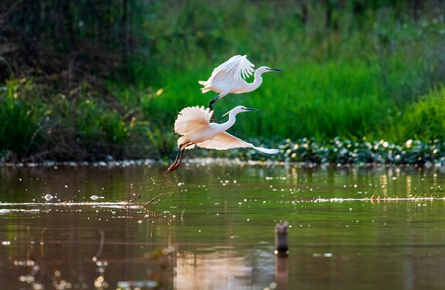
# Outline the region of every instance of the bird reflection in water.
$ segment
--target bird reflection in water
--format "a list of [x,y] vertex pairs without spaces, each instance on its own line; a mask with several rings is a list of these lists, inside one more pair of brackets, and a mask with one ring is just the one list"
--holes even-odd
[[99,233],[101,236],[98,252],[95,256],[93,256],[92,260],[95,264],[97,266],[96,270],[99,274],[99,275],[94,281],[94,286],[99,289],[108,288],[108,282],[106,281],[105,280],[104,276],[106,268],[108,265],[108,261],[106,260],[101,259],[102,252],[105,239],[105,235],[104,231],[100,230],[99,229]]

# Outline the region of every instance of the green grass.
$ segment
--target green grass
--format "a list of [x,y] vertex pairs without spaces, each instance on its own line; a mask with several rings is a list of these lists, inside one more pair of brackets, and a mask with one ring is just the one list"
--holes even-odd
[[[276,135],[286,138],[299,138],[309,136],[315,136],[332,138],[338,135],[346,136],[350,134],[358,135],[365,134],[368,127],[377,123],[385,115],[392,104],[390,98],[384,98],[383,93],[378,90],[378,73],[368,68],[366,63],[357,61],[353,62],[336,63],[332,62],[321,65],[314,63],[303,63],[298,66],[283,66],[284,72],[280,73],[269,73],[265,75],[263,85],[255,91],[247,94],[229,95],[217,102],[214,107],[218,118],[223,121],[220,117],[224,113],[239,104],[260,109],[259,113],[239,116],[239,123],[234,126],[233,131],[252,137],[272,137]],[[206,79],[211,72],[210,68],[199,77],[199,71],[186,74],[171,74],[164,78],[166,85],[162,94],[153,98],[144,111],[149,116],[155,113],[172,125],[178,111],[186,106],[202,105],[207,106],[209,101],[218,94],[211,92],[202,94],[197,80]],[[363,108],[372,108],[372,110],[363,110]]]
[[[259,5],[246,4],[241,7],[236,5],[223,9],[216,4],[212,7],[202,6],[200,12],[209,21],[207,26],[196,18],[195,7],[174,6],[174,14],[158,14],[156,27],[165,34],[181,31],[188,34],[186,48],[180,41],[170,40],[171,47],[166,46],[167,42],[160,41],[158,52],[153,58],[149,68],[154,67],[153,62],[159,62],[157,75],[151,78],[153,90],[163,89],[163,94],[153,98],[151,106],[143,109],[144,115],[163,119],[164,124],[171,128],[177,113],[185,106],[206,105],[217,93],[201,94],[197,81],[208,78],[213,68],[234,54],[248,54],[249,59],[258,66],[265,64],[285,69],[283,73],[265,75],[263,85],[257,90],[248,94],[227,96],[215,105],[217,117],[239,104],[259,108],[261,113],[253,115],[240,117],[240,122],[230,130],[242,136],[271,138],[277,135],[284,138],[316,137],[324,140],[338,136],[359,139],[364,136],[379,139],[379,128],[387,127],[393,115],[399,113],[438,83],[445,74],[438,59],[443,60],[441,40],[444,24],[433,16],[415,21],[408,17],[395,18],[390,9],[370,10],[365,21],[356,20],[350,12],[337,16],[342,28],[334,31],[324,28],[323,21],[310,22],[307,26],[292,20],[291,11],[298,12],[298,7],[290,7],[287,12],[270,3],[263,2]],[[312,6],[310,12],[323,18],[323,10],[318,6]],[[143,81],[139,81],[139,85],[144,87]],[[186,22],[192,20],[192,27]]]
[[277,140],[307,138],[330,143],[335,137],[357,141],[379,142],[383,139],[403,144],[409,139],[418,139],[427,143],[431,140],[444,138],[443,107],[443,81],[445,77],[445,49],[443,45],[445,26],[441,9],[424,9],[422,14],[413,18],[407,4],[369,6],[363,14],[354,13],[352,7],[347,5],[334,12],[332,28],[325,25],[325,6],[316,4],[308,4],[309,19],[302,21],[303,7],[299,2],[289,2],[286,7],[272,1],[234,1],[231,6],[218,1],[197,0],[186,3],[165,1],[142,5],[141,9],[148,9],[147,17],[136,17],[134,34],[139,42],[130,55],[126,78],[114,77],[107,80],[106,86],[113,96],[106,96],[93,89],[86,80],[68,94],[59,92],[56,88],[45,90],[39,84],[23,83],[12,77],[0,94],[0,110],[3,121],[0,125],[0,140],[5,140],[14,123],[19,125],[18,139],[3,141],[1,150],[11,150],[25,156],[41,151],[54,151],[53,158],[79,159],[102,159],[110,155],[115,158],[164,157],[173,155],[177,137],[173,130],[173,125],[179,111],[188,106],[205,106],[218,94],[211,92],[202,95],[198,81],[207,79],[215,67],[235,54],[245,54],[257,66],[266,65],[283,69],[282,73],[265,73],[263,85],[252,93],[227,96],[215,104],[215,112],[219,122],[226,121],[221,116],[238,104],[256,108],[261,112],[240,115],[230,132],[244,139]]
[[381,134],[391,141],[400,143],[410,139],[421,140],[445,140],[445,88],[442,86],[431,91],[430,93],[423,96],[417,101],[410,104],[403,113],[391,117],[388,126]]
[[25,80],[11,79],[6,81],[5,87],[0,87],[0,155],[11,156],[22,156],[33,152],[38,149],[43,141],[41,136],[42,124],[44,120],[44,112],[42,106],[41,100],[37,100],[30,102],[23,100],[17,92],[20,85],[25,87],[29,86],[31,81],[26,82]]

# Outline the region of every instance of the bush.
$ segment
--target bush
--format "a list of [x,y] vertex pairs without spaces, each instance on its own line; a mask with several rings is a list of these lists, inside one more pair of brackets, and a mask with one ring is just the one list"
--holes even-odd
[[390,120],[389,127],[380,133],[390,140],[397,142],[410,139],[421,140],[445,140],[445,88],[442,85],[423,96],[417,101],[410,104],[403,113],[392,117]]

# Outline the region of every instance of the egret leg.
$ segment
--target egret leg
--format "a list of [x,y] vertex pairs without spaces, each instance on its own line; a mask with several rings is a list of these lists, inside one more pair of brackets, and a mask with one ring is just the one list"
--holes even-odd
[[170,173],[177,169],[181,164],[182,160],[183,153],[184,149],[178,149],[177,155],[175,160],[165,172],[166,173]]
[[[213,105],[216,101],[220,99],[220,96],[215,97],[217,98],[212,99],[209,103],[209,107],[211,111],[214,111],[214,110],[213,109]],[[213,121],[215,123],[217,122],[215,114],[215,111],[213,114],[212,122]]]
[[194,144],[191,142],[183,144],[182,143],[179,147],[178,145],[178,150],[176,158],[173,164],[171,164],[169,168],[164,172],[166,173],[170,173],[177,169],[181,164],[183,155],[183,150],[184,152],[185,148]]

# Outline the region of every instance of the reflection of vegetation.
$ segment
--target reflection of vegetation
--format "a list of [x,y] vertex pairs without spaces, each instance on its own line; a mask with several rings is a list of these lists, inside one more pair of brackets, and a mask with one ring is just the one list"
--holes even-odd
[[[19,212],[23,214],[11,214],[12,218],[6,232],[10,237],[8,241],[3,241],[1,252],[7,259],[0,266],[1,271],[8,274],[0,278],[2,286],[12,289],[92,289],[105,289],[113,285],[115,289],[171,289],[173,270],[176,253],[176,248],[172,246],[164,246],[164,242],[147,246],[140,246],[135,243],[147,243],[147,238],[135,233],[145,231],[127,231],[125,223],[120,222],[125,218],[133,218],[138,213],[127,208],[123,209],[113,208],[113,215],[117,213],[116,218],[109,218],[118,224],[116,228],[123,233],[129,233],[127,242],[122,243],[122,237],[115,236],[107,218],[107,223],[99,226],[106,227],[104,231],[100,230],[100,240],[93,234],[94,230],[99,224],[92,225],[78,224],[83,214],[89,215],[94,212],[109,217],[111,211],[96,208],[91,211],[89,207],[74,209],[70,206],[60,204],[54,205],[57,212],[71,208],[69,215],[64,217],[64,222],[70,224],[77,224],[75,229],[60,228],[55,225],[54,220],[55,216],[40,208],[7,208],[13,213]],[[33,216],[45,211],[44,224],[28,223],[24,220],[33,220]],[[165,217],[165,213],[156,215],[151,212],[150,219],[161,220]],[[91,254],[97,244],[100,249],[92,259]],[[34,237],[40,230],[40,240]],[[126,269],[125,273],[121,272],[122,266]],[[9,247],[12,240],[15,246]],[[105,230],[109,235],[105,238]],[[49,226],[41,230],[42,226]],[[92,245],[85,248],[85,244]],[[108,244],[110,240],[112,245]]]
[[[443,47],[444,15],[443,4],[432,1],[295,1],[283,3],[264,1],[236,1],[229,5],[219,1],[172,2],[114,1],[103,2],[78,0],[55,5],[45,0],[39,0],[30,5],[24,1],[11,1],[2,15],[0,78],[5,82],[0,91],[0,156],[7,160],[25,159],[96,160],[115,158],[165,157],[175,149],[175,135],[172,129],[177,112],[188,105],[206,105],[213,96],[201,94],[197,80],[206,79],[215,66],[234,54],[246,53],[257,66],[264,64],[284,69],[284,74],[267,76],[263,86],[253,93],[227,97],[215,107],[217,116],[239,104],[261,109],[261,113],[245,118],[233,128],[235,134],[243,137],[288,138],[295,140],[314,137],[320,144],[336,143],[333,138],[360,140],[365,136],[369,142],[378,142],[383,139],[403,145],[408,139],[418,139],[427,144],[431,139],[443,140],[443,128],[439,99],[433,95],[444,95],[440,86],[445,78],[445,53]],[[432,98],[420,97],[431,92]]]

